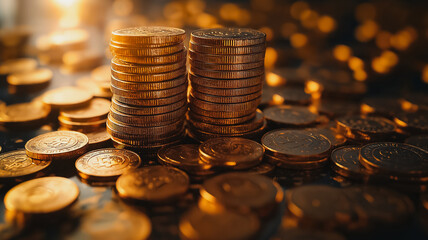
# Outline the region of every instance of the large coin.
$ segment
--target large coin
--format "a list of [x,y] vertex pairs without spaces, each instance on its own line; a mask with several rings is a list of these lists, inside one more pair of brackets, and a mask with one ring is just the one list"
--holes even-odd
[[384,137],[393,134],[396,129],[394,123],[385,118],[379,117],[357,116],[347,116],[336,119],[337,128],[339,132],[344,133],[346,137],[353,139],[362,140],[380,140]]
[[266,34],[262,32],[256,30],[245,28],[214,28],[210,29],[202,29],[191,32],[191,42],[198,44],[204,45],[215,46],[246,46],[260,44],[264,44],[266,39]]
[[410,137],[405,140],[405,143],[422,148],[423,149],[426,151],[428,151],[428,135],[415,135]]
[[89,103],[93,96],[91,93],[82,89],[74,87],[63,87],[54,89],[47,92],[43,95],[42,100],[45,104],[49,105],[52,107],[59,108],[64,107],[62,108],[76,107],[83,106]]
[[0,106],[1,111],[0,112],[0,125],[9,126],[13,127],[14,126],[21,126],[34,124],[43,122],[48,116],[51,110],[49,106],[44,105],[41,101],[31,101],[33,102],[25,103],[14,104],[7,106]]
[[405,113],[397,114],[394,120],[397,125],[409,131],[417,133],[428,133],[428,111],[416,111],[418,112],[410,113]]
[[185,37],[185,31],[181,29],[169,27],[146,26],[142,27],[138,27],[121,29],[113,31],[111,40],[117,42],[124,44],[141,44],[150,45],[165,46],[174,45],[183,41]]
[[292,106],[283,105],[279,106],[273,106],[266,109],[263,112],[267,120],[275,124],[281,125],[304,126],[310,125],[315,123],[318,119],[318,115],[310,111],[308,108],[299,106]]
[[7,77],[7,80],[8,84],[15,86],[28,86],[45,84],[52,80],[53,74],[51,70],[46,68],[39,68],[39,69],[11,74]]
[[45,169],[50,165],[51,161],[43,161],[32,159],[26,155],[25,149],[22,149],[0,154],[0,179],[16,178],[30,175],[41,171]]
[[77,108],[73,108],[60,111],[60,116],[67,120],[76,122],[95,121],[101,120],[106,118],[110,108],[111,102],[105,99],[95,98],[90,101],[88,106]]

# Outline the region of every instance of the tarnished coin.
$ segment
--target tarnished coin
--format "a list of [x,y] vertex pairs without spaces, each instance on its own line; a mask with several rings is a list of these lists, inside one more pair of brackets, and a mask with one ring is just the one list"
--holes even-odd
[[28,86],[44,84],[48,83],[52,79],[53,75],[52,71],[50,69],[46,68],[38,68],[40,69],[36,69],[28,71],[10,74],[7,78],[8,85],[9,84],[15,86]]
[[185,239],[202,239],[207,240],[230,239],[254,239],[260,228],[261,223],[255,214],[249,213],[243,214],[232,211],[228,211],[209,213],[203,211],[197,207],[193,207],[182,216],[179,223],[179,227],[180,235]]
[[80,122],[91,121],[95,121],[107,118],[107,115],[109,111],[111,103],[110,101],[105,99],[96,98],[91,100],[87,106],[76,108],[65,109],[60,111],[59,115],[65,119],[71,121]]
[[49,105],[55,108],[66,108],[83,106],[89,103],[93,96],[92,93],[76,87],[72,87],[68,86],[69,87],[63,87],[51,90],[47,92],[43,95],[42,100],[45,104]]
[[200,145],[199,149],[199,153],[202,161],[214,166],[229,167],[235,169],[242,169],[254,167],[260,163],[263,157],[264,151],[263,147],[258,143],[254,141],[248,139],[235,137],[231,138],[224,137],[222,138],[214,138],[206,141]]
[[0,179],[17,178],[27,176],[41,171],[45,169],[50,165],[51,161],[44,161],[36,160],[32,159],[26,155],[26,153],[24,149],[20,150],[17,150],[0,154]]
[[257,68],[245,70],[243,71],[217,71],[201,69],[191,66],[190,69],[190,73],[201,76],[209,78],[220,79],[237,79],[250,78],[260,76],[264,74],[264,67]]
[[144,47],[128,46],[119,45],[112,41],[111,43],[110,41],[110,50],[113,55],[126,56],[152,56],[167,55],[175,53],[183,50],[185,45],[181,44],[173,45],[169,46],[157,47],[152,47],[149,45],[148,47]]
[[131,151],[123,149],[107,148],[103,148],[105,149],[100,149],[89,152],[78,158],[75,163],[75,166],[78,171],[79,175],[83,178],[88,179],[109,179],[116,178],[123,174],[124,172],[138,168],[141,163],[140,157],[135,153]]
[[405,113],[397,114],[394,120],[397,125],[409,131],[411,131],[417,133],[428,133],[428,111],[416,111],[418,112],[410,113]]
[[237,172],[218,175],[218,176],[209,179],[204,182],[200,190],[201,200],[217,204],[224,208],[236,211],[247,212],[254,211],[260,216],[267,216],[272,212],[283,199],[284,195],[282,188],[275,182],[271,179],[265,176],[248,173]]
[[131,63],[123,61],[116,57],[114,57],[111,61],[111,68],[116,71],[125,73],[136,74],[155,74],[169,72],[176,70],[184,66],[185,66],[186,62],[184,58],[181,62],[179,62],[170,64],[160,65],[143,65]]
[[120,60],[133,63],[141,64],[158,65],[162,65],[174,63],[183,61],[184,58],[185,60],[187,56],[187,52],[185,48],[182,51],[175,53],[167,55],[161,55],[146,57],[133,56],[121,55],[122,56],[116,55]]
[[171,165],[178,168],[182,169],[192,174],[199,175],[206,175],[214,173],[214,172],[210,170],[211,166],[200,159],[199,152],[199,145],[195,144],[179,144],[181,145],[169,146],[165,147],[159,150],[157,154],[159,161],[167,165]]
[[148,26],[144,26],[142,27],[138,27],[121,29],[113,31],[111,40],[123,44],[141,44],[150,45],[165,46],[174,45],[183,41],[185,37],[185,31],[181,29],[177,28],[168,27]]
[[0,112],[0,125],[9,126],[13,127],[16,126],[33,125],[31,124],[41,123],[45,120],[51,111],[50,107],[45,105],[40,101],[36,100],[28,103],[13,104],[8,106],[0,107],[1,111]]
[[[183,67],[169,72],[153,74],[132,74],[120,72],[113,70],[111,70],[112,76],[117,81],[130,82],[139,84],[140,82],[147,83],[160,82],[170,80],[184,76],[185,76],[186,72],[186,69],[184,64]],[[134,90],[151,90],[149,89],[131,89]]]
[[264,66],[264,61],[255,62],[251,63],[229,64],[219,64],[209,63],[202,61],[198,61],[190,59],[189,58],[190,65],[200,69],[204,69],[216,71],[239,71],[262,67]]
[[1,64],[0,65],[0,75],[6,75],[10,74],[15,73],[30,71],[36,69],[37,65],[38,64],[36,60],[31,58],[17,58],[19,59],[14,59],[6,61]]
[[386,173],[402,176],[428,176],[428,152],[414,146],[402,143],[384,142],[370,143],[362,147],[360,151],[360,162],[364,167]]
[[380,117],[358,116],[347,116],[336,119],[337,129],[347,137],[352,139],[361,140],[379,140],[387,135],[393,134],[396,129],[394,123],[384,118]]
[[26,214],[46,214],[60,211],[72,205],[77,200],[79,193],[79,189],[76,184],[67,178],[59,177],[44,177],[41,178],[30,180],[17,185],[7,192],[4,199],[5,208],[9,211]]
[[158,166],[151,166],[127,172],[119,177],[116,183],[116,187],[118,192],[121,197],[130,199],[153,202],[163,202],[172,200],[184,194],[189,189],[189,178],[186,173],[174,167]]
[[331,160],[333,164],[333,169],[339,174],[343,176],[348,177],[360,178],[366,176],[370,174],[359,162],[359,157],[360,147],[354,146],[345,146],[336,149],[332,151],[331,156]]
[[29,140],[25,145],[26,153],[29,157],[37,159],[46,160],[63,160],[76,158],[86,152],[86,148],[88,144],[88,138],[85,134],[73,131],[54,131],[56,132],[51,132],[40,135]]
[[[183,71],[183,74],[179,74],[178,73],[177,78],[162,80],[158,83],[153,77],[153,81],[152,83],[150,79],[149,82],[136,82],[130,81],[132,82],[124,81],[122,80],[112,76],[111,80],[111,84],[117,87],[118,88],[125,90],[136,91],[141,91],[158,90],[172,88],[183,84],[187,82],[187,79]],[[142,75],[136,75],[139,76],[144,76]],[[185,71],[185,67],[183,70]]]
[[410,137],[405,140],[405,143],[422,148],[423,149],[426,151],[428,151],[428,135],[415,135]]
[[320,134],[309,131],[303,130],[299,130],[277,129],[267,133],[262,137],[261,142],[265,149],[269,151],[274,154],[278,154],[279,156],[300,157],[317,157],[322,158],[327,157],[331,147],[331,143],[327,138]]
[[189,47],[189,49],[195,52],[198,52],[208,54],[216,54],[233,55],[250,54],[254,53],[263,52],[267,49],[266,48],[265,44],[260,44],[248,46],[233,47],[215,46],[203,45],[197,44],[193,42],[190,42]]
[[265,54],[264,52],[251,54],[239,55],[232,55],[210,54],[203,54],[195,52],[189,50],[189,55],[190,59],[197,61],[204,61],[208,63],[230,64],[251,63],[262,61],[264,60]]
[[255,30],[247,28],[213,28],[211,29],[204,29],[196,30],[191,33],[191,42],[198,44],[212,46],[246,46],[260,44],[264,44],[266,39],[266,34],[262,32]]
[[310,111],[308,108],[299,106],[292,106],[283,105],[279,106],[273,106],[265,109],[263,112],[267,120],[275,124],[281,125],[304,126],[310,125],[315,123],[318,119],[318,115]]

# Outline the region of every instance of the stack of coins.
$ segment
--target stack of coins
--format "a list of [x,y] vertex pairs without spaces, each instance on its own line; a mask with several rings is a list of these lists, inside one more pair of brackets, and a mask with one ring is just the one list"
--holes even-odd
[[111,88],[113,93],[112,104],[107,123],[107,129],[113,140],[122,146],[144,150],[149,154],[156,151],[159,147],[179,140],[184,134],[185,113],[187,109],[186,50],[183,42],[185,35],[185,31],[177,28],[161,27],[139,27],[113,31],[110,46],[111,51],[114,56],[111,63]]
[[191,85],[189,100],[190,104],[190,110],[187,115],[189,135],[197,140],[201,141],[220,136],[237,136],[249,138],[257,138],[266,126],[263,114],[256,109],[261,101],[262,84],[264,76],[265,34],[256,30],[235,28],[219,28],[217,29],[206,29],[194,31],[191,35],[189,51],[190,57],[190,69],[189,78]]

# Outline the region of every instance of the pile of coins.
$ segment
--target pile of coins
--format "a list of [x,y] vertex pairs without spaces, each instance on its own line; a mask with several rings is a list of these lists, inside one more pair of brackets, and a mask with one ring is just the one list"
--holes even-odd
[[190,64],[189,80],[191,85],[189,98],[190,108],[187,116],[188,124],[188,131],[191,136],[199,141],[203,141],[213,137],[224,136],[241,136],[249,138],[258,138],[266,125],[263,114],[257,108],[261,100],[262,84],[264,77],[265,34],[256,30],[235,28],[219,28],[217,29],[205,29],[192,32],[189,46]]
[[181,139],[184,133],[185,114],[187,106],[186,51],[183,41],[185,37],[185,31],[177,28],[159,27],[139,27],[113,31],[110,45],[110,49],[114,57],[111,62],[111,88],[113,93],[112,104],[107,123],[107,129],[114,142],[123,146],[140,149],[155,154],[158,148]]

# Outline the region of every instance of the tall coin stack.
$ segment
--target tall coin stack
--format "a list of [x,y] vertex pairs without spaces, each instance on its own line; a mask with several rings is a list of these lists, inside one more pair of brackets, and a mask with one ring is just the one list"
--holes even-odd
[[191,86],[189,98],[190,109],[187,115],[189,135],[197,140],[202,141],[215,137],[224,136],[254,138],[259,138],[266,125],[263,113],[257,109],[261,99],[264,70],[265,44],[266,35],[258,30],[235,28],[219,28],[215,29],[203,29],[192,32],[189,46],[190,66],[189,78]]
[[113,31],[110,45],[110,49],[114,57],[111,62],[111,89],[113,94],[111,107],[107,123],[107,130],[113,141],[121,146],[138,149],[148,154],[155,153],[159,147],[178,141],[184,134],[185,115],[187,106],[186,50],[184,46],[185,30],[167,27],[138,27]]

